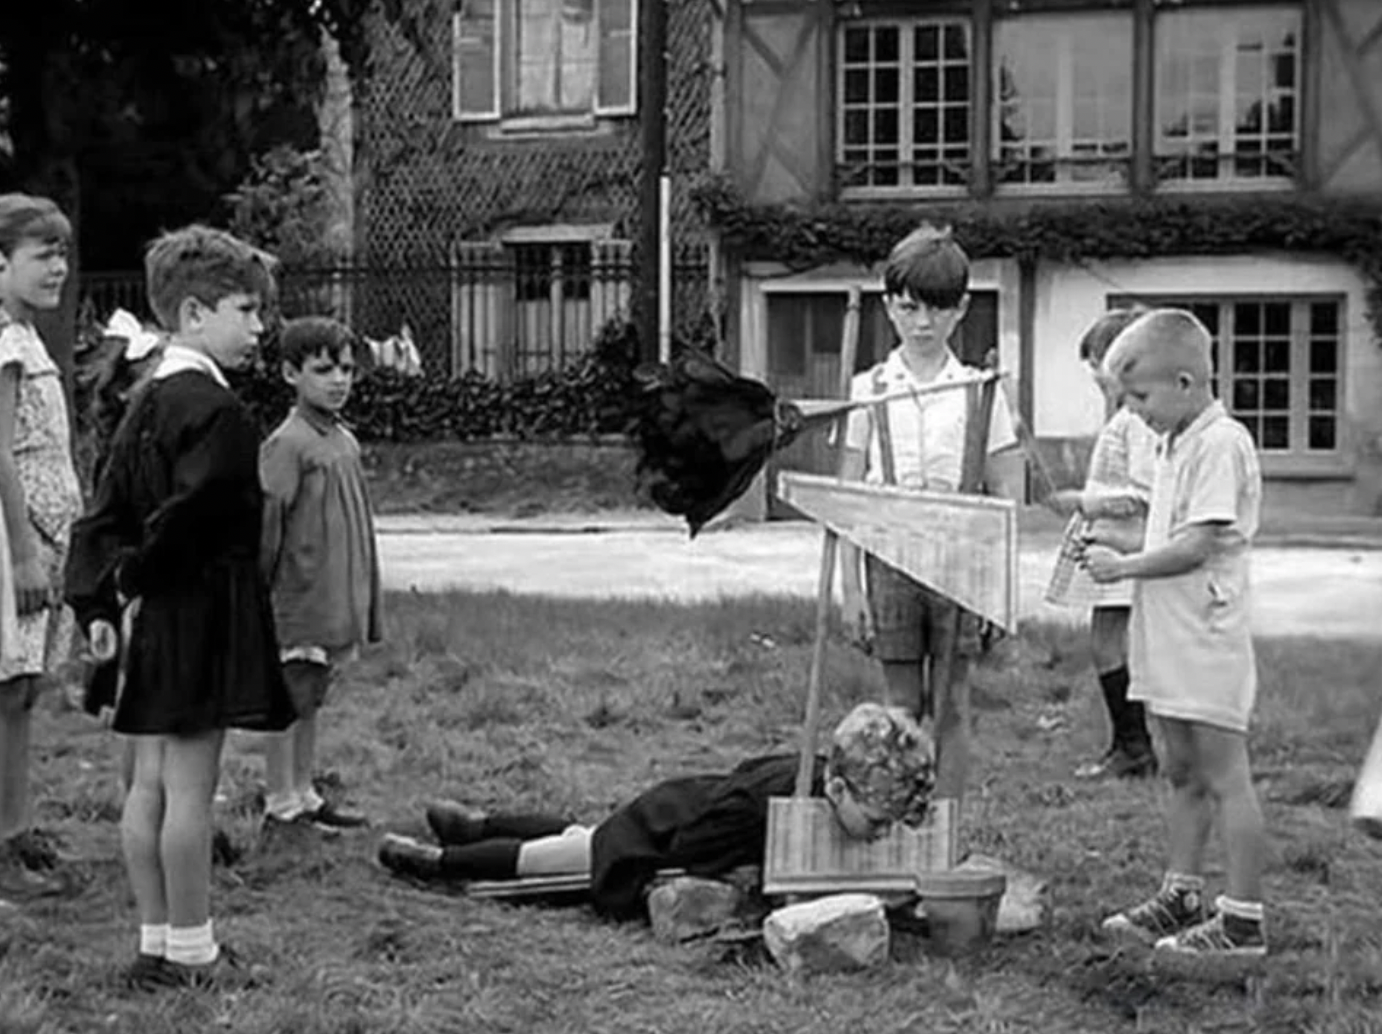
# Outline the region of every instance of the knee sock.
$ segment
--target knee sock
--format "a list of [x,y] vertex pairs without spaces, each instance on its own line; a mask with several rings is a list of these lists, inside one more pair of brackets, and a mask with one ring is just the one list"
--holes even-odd
[[1145,749],[1152,739],[1147,732],[1147,716],[1141,702],[1128,699],[1129,668],[1123,667],[1099,673],[1099,687],[1104,693],[1104,705],[1108,710],[1108,722],[1114,729],[1114,748]]
[[544,814],[511,814],[499,813],[486,816],[483,821],[482,832],[484,839],[503,838],[514,838],[520,840],[530,840],[560,834],[571,825],[570,819]]
[[446,877],[462,880],[503,880],[517,878],[517,864],[522,841],[516,838],[492,838],[478,843],[461,846],[447,846],[442,849],[441,874]]

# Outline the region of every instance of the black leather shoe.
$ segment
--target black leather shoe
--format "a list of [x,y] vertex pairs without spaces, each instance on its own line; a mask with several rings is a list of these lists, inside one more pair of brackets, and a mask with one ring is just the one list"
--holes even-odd
[[386,834],[379,846],[378,859],[384,867],[397,874],[427,880],[437,879],[441,877],[442,848],[424,844],[412,838],[394,834]]
[[426,808],[426,819],[429,827],[439,843],[449,846],[461,846],[485,840],[484,823],[485,813],[465,807],[455,801],[435,801]]

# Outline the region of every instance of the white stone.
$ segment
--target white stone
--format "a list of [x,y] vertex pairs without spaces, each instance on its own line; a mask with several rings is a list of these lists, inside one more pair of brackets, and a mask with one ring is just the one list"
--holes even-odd
[[647,903],[649,917],[654,936],[666,942],[676,944],[714,934],[736,917],[743,902],[743,895],[737,887],[725,882],[682,875],[658,884],[649,893]]
[[882,900],[875,895],[853,893],[836,895],[778,908],[766,918],[763,928],[765,944],[777,963],[790,973],[815,973],[868,968],[884,963],[889,955],[890,935]]

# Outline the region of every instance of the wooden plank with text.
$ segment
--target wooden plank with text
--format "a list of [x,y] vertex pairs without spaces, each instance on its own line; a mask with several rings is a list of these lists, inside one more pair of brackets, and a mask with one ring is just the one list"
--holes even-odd
[[1019,615],[1017,504],[1010,500],[971,495],[921,491],[785,471],[779,477],[778,494],[817,523],[1006,630],[1015,632]]

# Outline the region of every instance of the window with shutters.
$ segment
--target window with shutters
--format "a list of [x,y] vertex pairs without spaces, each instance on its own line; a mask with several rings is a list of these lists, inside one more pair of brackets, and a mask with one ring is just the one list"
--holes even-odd
[[635,114],[636,50],[636,0],[458,0],[453,17],[453,106],[456,119],[469,122],[494,122],[517,128],[571,128],[594,125],[597,118]]

